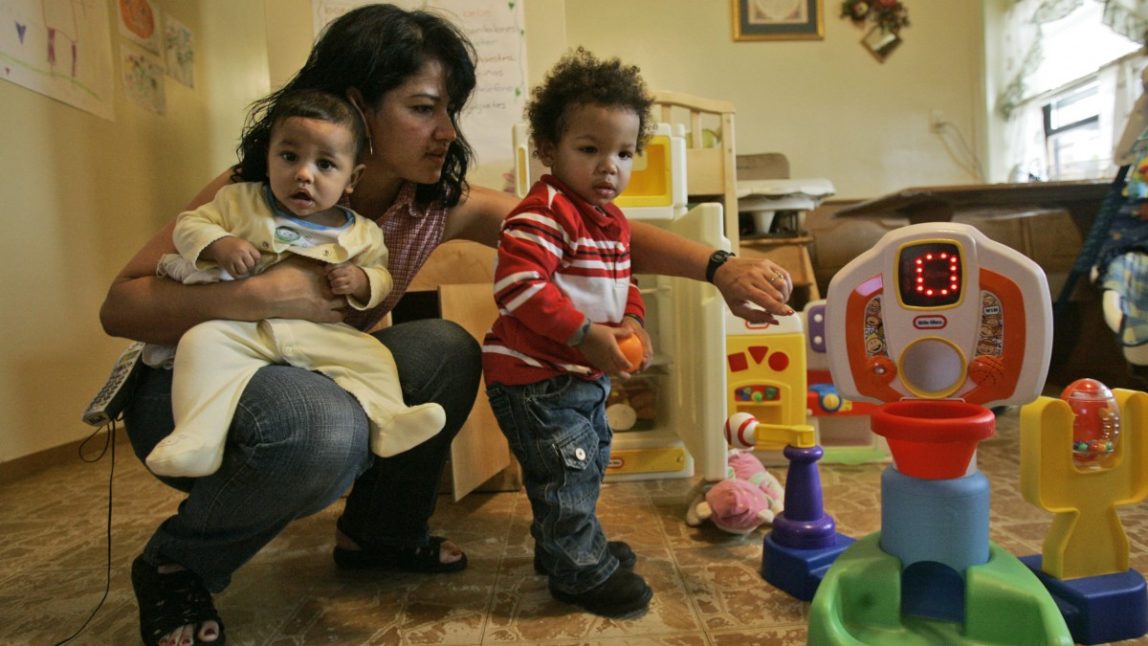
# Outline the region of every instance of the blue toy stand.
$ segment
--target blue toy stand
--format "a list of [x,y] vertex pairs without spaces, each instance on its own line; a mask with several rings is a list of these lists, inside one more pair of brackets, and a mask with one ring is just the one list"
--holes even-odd
[[1081,644],[1096,644],[1132,639],[1148,634],[1148,587],[1143,576],[1134,569],[1118,573],[1062,580],[1049,575],[1041,570],[1042,557],[1038,554],[1020,558],[1022,562],[1032,570],[1049,591],[1062,613],[1074,640]]
[[770,534],[765,537],[763,545],[763,556],[761,575],[768,583],[802,601],[811,601],[826,572],[840,554],[853,543],[854,539],[835,532],[832,545],[824,548],[806,549],[787,547],[776,542]]

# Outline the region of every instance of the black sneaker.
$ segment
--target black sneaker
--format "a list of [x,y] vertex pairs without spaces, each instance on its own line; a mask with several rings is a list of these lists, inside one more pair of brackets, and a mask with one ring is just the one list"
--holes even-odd
[[[607,541],[607,551],[619,561],[620,568],[628,570],[632,570],[636,564],[637,556],[628,544],[623,541]],[[541,553],[536,549],[533,563],[535,573],[542,575],[549,575],[542,562]]]
[[553,597],[561,601],[579,606],[592,613],[608,617],[619,617],[643,610],[647,607],[653,595],[653,591],[639,574],[619,567],[609,578],[600,585],[590,590],[575,594],[562,592],[551,586],[550,591]]

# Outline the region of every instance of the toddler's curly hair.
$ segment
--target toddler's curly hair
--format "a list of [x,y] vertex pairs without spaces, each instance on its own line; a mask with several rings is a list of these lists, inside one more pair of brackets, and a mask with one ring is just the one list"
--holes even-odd
[[617,58],[601,61],[584,48],[580,47],[564,56],[548,74],[544,83],[532,90],[532,99],[525,108],[535,144],[543,142],[557,143],[566,127],[567,110],[573,106],[594,105],[632,110],[639,116],[639,136],[636,151],[641,152],[650,135],[653,101],[636,65],[625,65]]

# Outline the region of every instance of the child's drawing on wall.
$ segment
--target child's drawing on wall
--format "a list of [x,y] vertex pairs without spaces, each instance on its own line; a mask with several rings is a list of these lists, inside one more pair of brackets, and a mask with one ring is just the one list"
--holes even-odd
[[138,45],[155,54],[160,54],[162,33],[159,24],[159,13],[150,0],[118,0],[116,4],[120,34]]
[[167,74],[180,83],[190,88],[194,88],[194,51],[191,31],[183,23],[169,15],[165,14],[164,19],[164,39]]
[[114,79],[107,5],[102,2],[77,3],[73,0],[4,0],[0,5],[0,78],[109,120],[114,119]]
[[159,114],[164,114],[166,110],[166,105],[163,79],[164,73],[162,66],[149,57],[124,50],[121,61],[125,95],[129,100],[139,106]]

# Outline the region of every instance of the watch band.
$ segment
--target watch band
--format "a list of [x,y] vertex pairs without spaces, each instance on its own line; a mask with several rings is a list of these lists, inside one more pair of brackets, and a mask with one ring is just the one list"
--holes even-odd
[[706,282],[713,283],[714,276],[718,268],[736,254],[722,250],[716,250],[710,257],[705,272],[705,276]]

